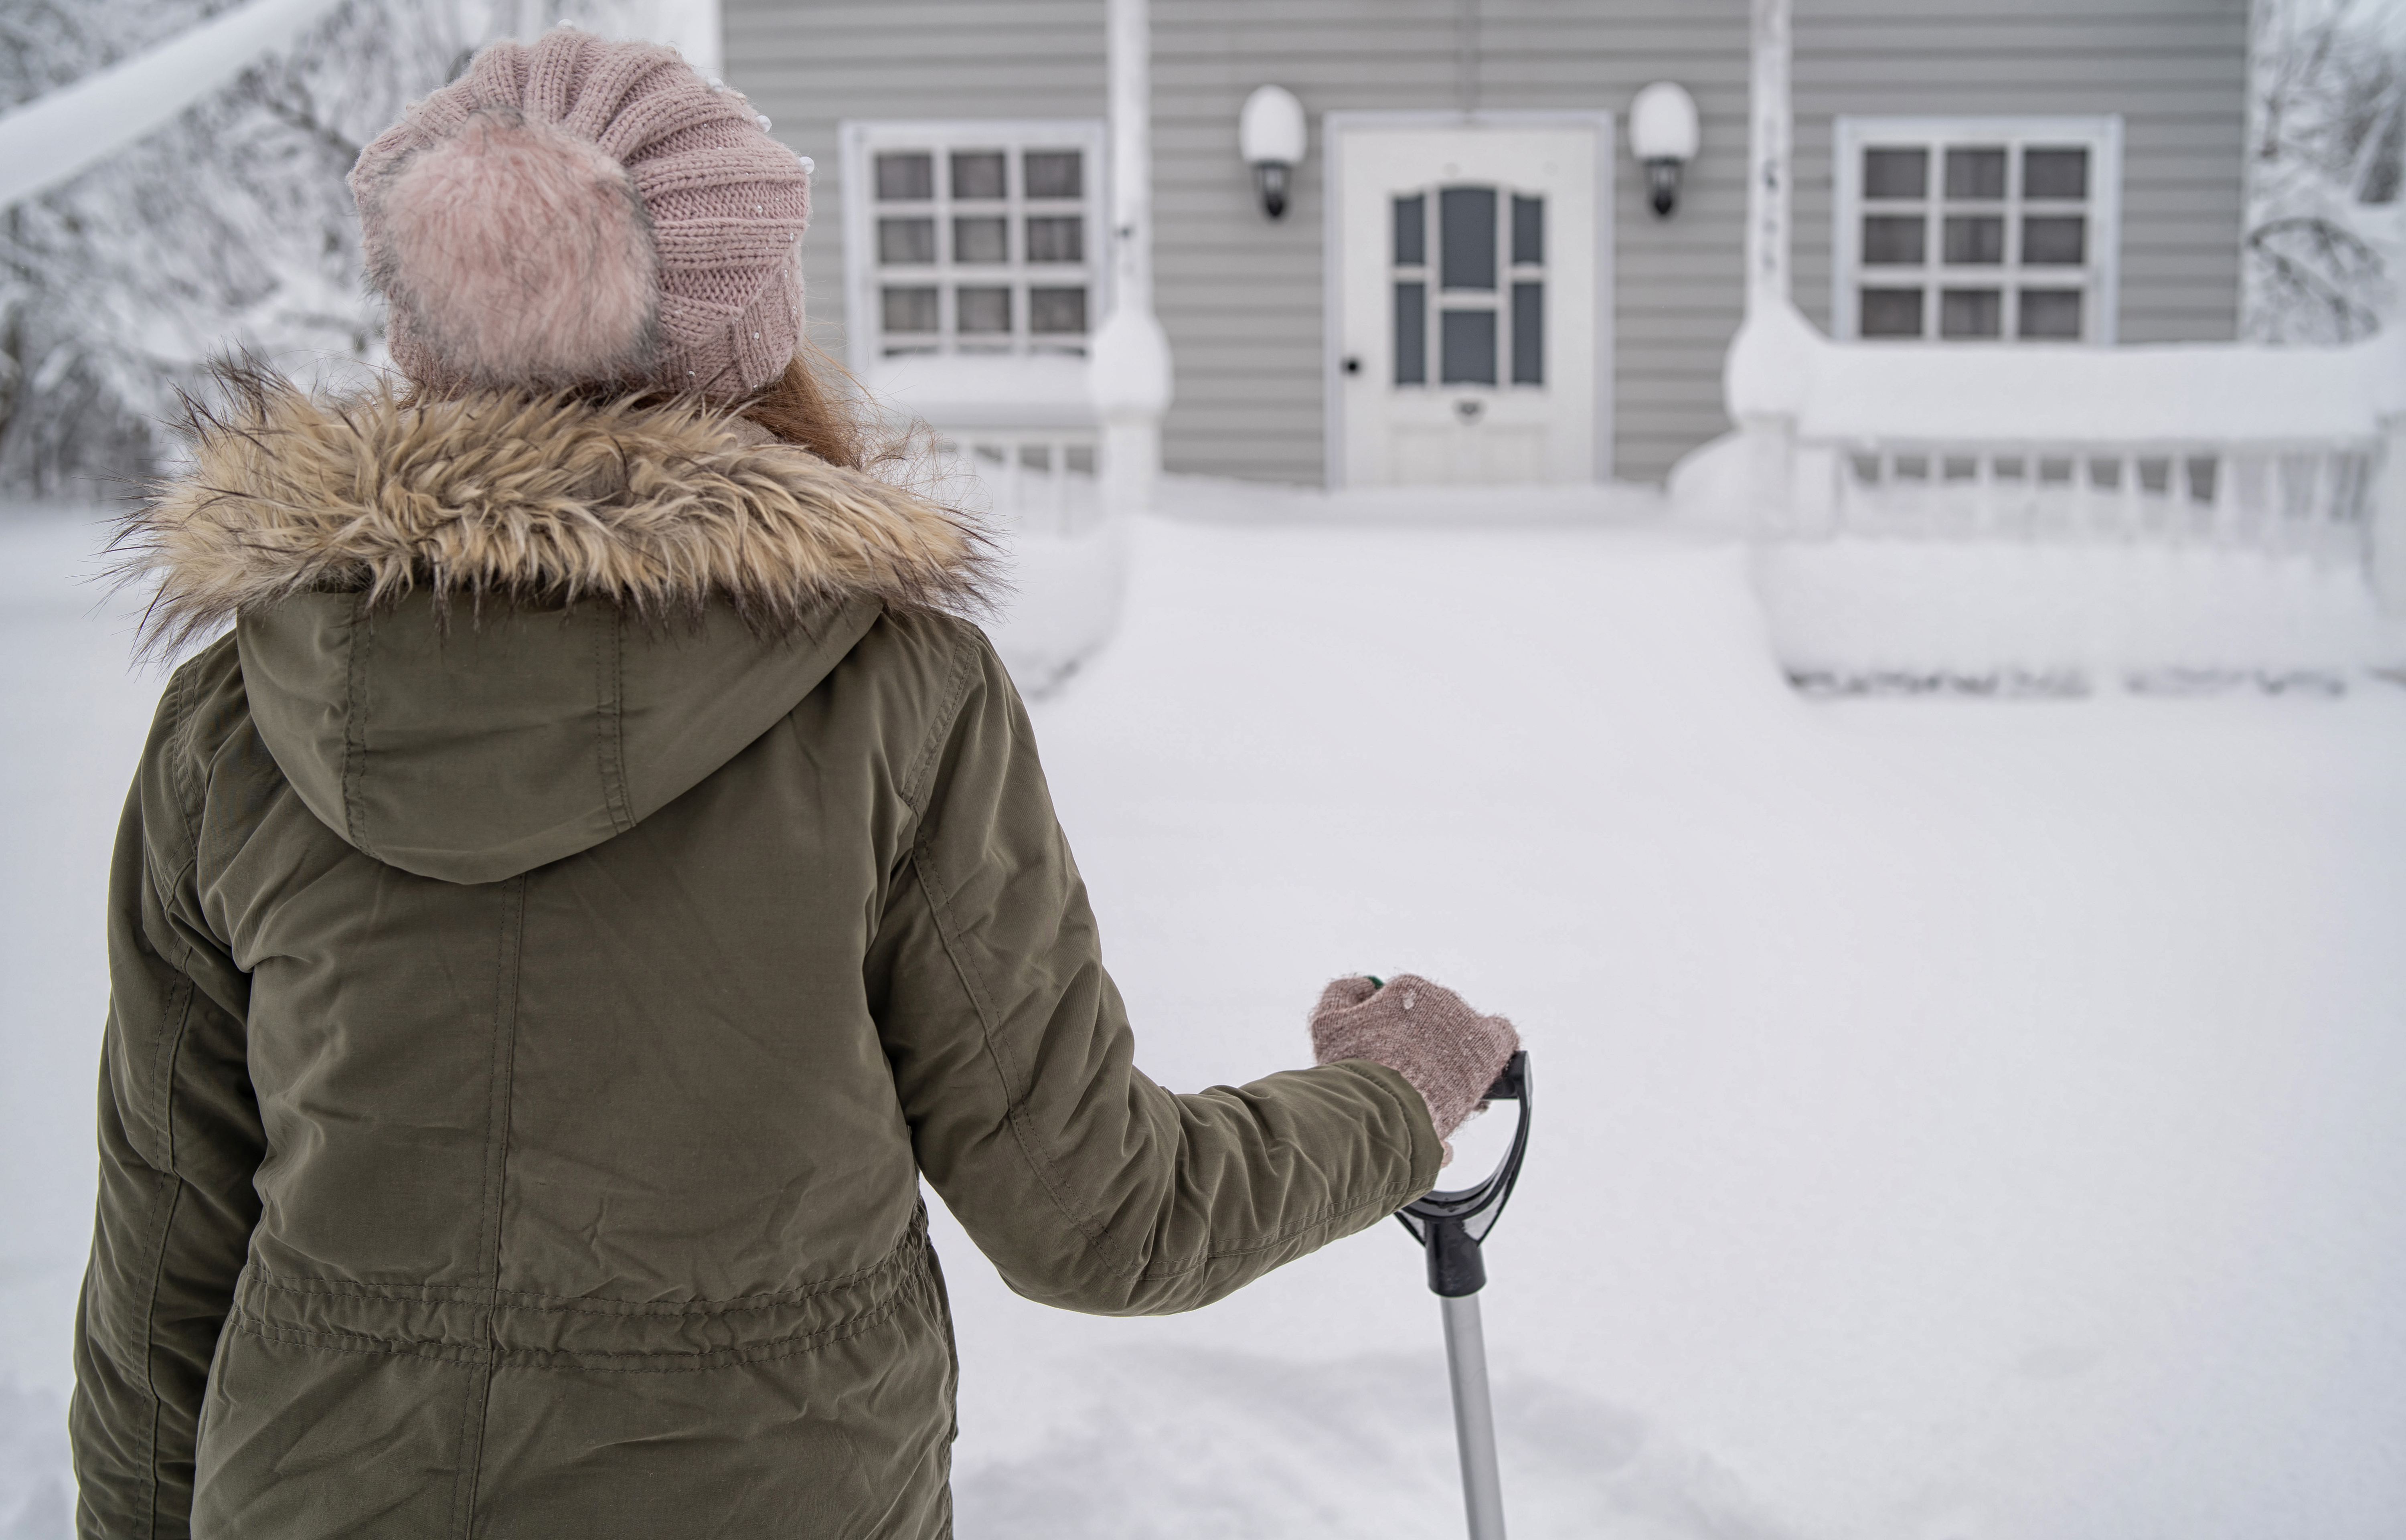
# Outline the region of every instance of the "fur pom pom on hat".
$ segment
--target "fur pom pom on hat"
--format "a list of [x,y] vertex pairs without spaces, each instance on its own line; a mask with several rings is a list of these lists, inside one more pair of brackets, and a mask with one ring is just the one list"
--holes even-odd
[[563,26],[531,46],[499,42],[479,54],[460,79],[420,101],[363,151],[348,178],[361,211],[370,278],[389,302],[391,355],[403,374],[432,389],[612,384],[658,386],[728,403],[762,389],[782,374],[800,343],[803,312],[798,248],[808,220],[808,170],[734,92],[706,84],[673,50],[655,45],[606,40]]

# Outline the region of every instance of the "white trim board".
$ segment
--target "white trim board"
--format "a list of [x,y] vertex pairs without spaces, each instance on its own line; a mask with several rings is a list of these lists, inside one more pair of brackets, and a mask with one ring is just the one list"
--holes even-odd
[[1537,110],[1451,111],[1352,110],[1321,114],[1323,160],[1323,474],[1330,489],[1346,486],[1343,394],[1342,281],[1344,260],[1342,231],[1343,131],[1365,128],[1403,128],[1584,126],[1597,134],[1595,207],[1595,415],[1592,473],[1595,483],[1608,482],[1612,476],[1614,405],[1613,210],[1616,145],[1615,115],[1608,110]]

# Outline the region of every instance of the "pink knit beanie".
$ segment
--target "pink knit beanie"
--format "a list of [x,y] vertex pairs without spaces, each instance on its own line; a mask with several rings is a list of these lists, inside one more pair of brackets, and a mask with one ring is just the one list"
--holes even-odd
[[362,152],[348,179],[361,211],[370,279],[390,303],[390,353],[403,374],[431,389],[619,384],[689,389],[722,403],[752,393],[777,378],[796,353],[803,318],[799,244],[808,221],[808,169],[735,92],[705,83],[672,49],[605,39],[562,26],[531,46],[500,42],[479,53],[461,78],[424,98]]

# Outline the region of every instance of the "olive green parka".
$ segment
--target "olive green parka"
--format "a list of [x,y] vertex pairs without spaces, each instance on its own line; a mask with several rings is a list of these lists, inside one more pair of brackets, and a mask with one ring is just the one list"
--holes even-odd
[[87,1538],[643,1540],[947,1534],[955,1359],[918,1186],[924,1175],[1011,1286],[1035,1301],[1104,1314],[1185,1310],[1389,1213],[1433,1184],[1440,1150],[1420,1095],[1391,1068],[1353,1061],[1180,1096],[1145,1078],[1013,686],[977,628],[955,616],[981,580],[976,531],[921,499],[696,409],[491,399],[416,407],[377,396],[328,403],[257,376],[197,432],[192,467],[138,518],[133,542],[162,585],[155,620],[171,636],[234,627],[174,674],[126,806],[111,875],[98,1217],[78,1326],[72,1431]]

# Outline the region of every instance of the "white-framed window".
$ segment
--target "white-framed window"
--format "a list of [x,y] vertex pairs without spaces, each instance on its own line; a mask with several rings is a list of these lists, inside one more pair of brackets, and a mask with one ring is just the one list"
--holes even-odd
[[1082,354],[1101,316],[1108,241],[1103,209],[1104,125],[1099,121],[850,121],[842,124],[848,330],[854,366],[913,354],[994,355]]
[[1833,127],[1833,334],[1842,339],[2111,344],[2115,340],[2122,120],[2109,116],[2003,118],[1836,118]]

